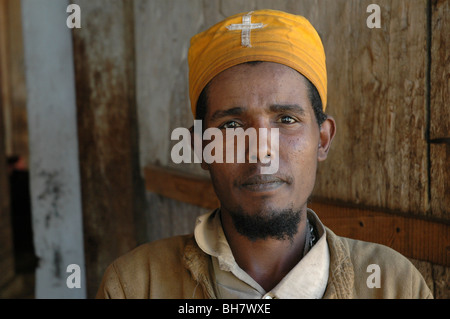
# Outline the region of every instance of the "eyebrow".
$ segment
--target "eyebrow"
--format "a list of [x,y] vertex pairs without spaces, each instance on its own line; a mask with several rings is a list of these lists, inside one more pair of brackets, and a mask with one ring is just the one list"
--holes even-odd
[[[274,113],[291,112],[295,112],[301,116],[304,116],[306,112],[302,106],[298,104],[274,104],[269,107],[270,112]],[[217,111],[211,116],[210,121],[215,121],[221,118],[229,116],[237,116],[242,114],[246,111],[244,107],[235,107],[225,110],[221,110]]]
[[274,113],[291,112],[295,112],[301,116],[304,116],[306,112],[305,111],[305,110],[301,105],[297,104],[275,104],[270,106],[270,111]]
[[210,121],[214,121],[224,117],[231,116],[235,116],[240,115],[245,112],[243,107],[234,107],[226,110],[221,110],[217,111],[211,116]]

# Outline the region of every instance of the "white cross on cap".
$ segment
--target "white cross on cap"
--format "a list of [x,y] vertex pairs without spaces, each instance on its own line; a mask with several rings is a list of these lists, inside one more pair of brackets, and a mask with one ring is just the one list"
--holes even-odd
[[242,24],[232,24],[228,26],[227,25],[227,29],[231,31],[236,30],[241,30],[241,42],[242,46],[247,47],[251,47],[250,36],[250,34],[251,30],[255,29],[259,29],[264,27],[267,26],[261,23],[251,23],[251,14],[254,12],[252,11],[243,16],[242,20]]

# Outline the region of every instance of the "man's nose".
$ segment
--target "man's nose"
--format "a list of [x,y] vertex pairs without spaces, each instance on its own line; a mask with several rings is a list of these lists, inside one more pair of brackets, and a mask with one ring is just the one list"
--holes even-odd
[[268,164],[273,157],[277,156],[278,134],[275,134],[275,129],[278,133],[278,128],[271,128],[270,123],[258,123],[254,128],[257,133],[257,141],[251,141],[248,150],[248,162],[253,163],[259,162],[264,164]]

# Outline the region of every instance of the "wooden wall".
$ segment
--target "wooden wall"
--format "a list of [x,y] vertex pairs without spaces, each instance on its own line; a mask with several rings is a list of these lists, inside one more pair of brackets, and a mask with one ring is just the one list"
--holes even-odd
[[[1,276],[0,283],[0,297],[3,295],[2,290],[13,280],[15,273],[14,255],[12,238],[13,238],[10,212],[9,183],[9,177],[7,172],[5,139],[4,131],[5,133],[3,114],[3,104],[1,99],[0,102],[0,269],[3,275]],[[1,91],[1,85],[0,87],[0,93]]]
[[449,45],[450,41],[448,35],[450,31],[450,1],[433,1],[430,11],[431,17],[430,71],[429,78],[430,91],[429,100],[429,134],[428,138],[430,150],[430,177],[429,181],[430,185],[430,210],[434,216],[450,220],[450,127],[450,52]]
[[[426,120],[427,34],[427,3],[423,1],[378,1],[382,11],[381,29],[369,29],[365,23],[367,6],[371,1],[336,2],[341,10],[331,10],[328,5],[326,24],[316,21],[323,36],[327,54],[329,81],[329,113],[336,118],[338,132],[329,158],[319,169],[319,176],[315,194],[319,197],[372,207],[386,208],[393,211],[426,215],[428,207]],[[346,21],[346,24],[337,24],[336,21]]]
[[[449,231],[450,178],[449,61],[449,1],[441,0],[278,0],[134,0],[73,0],[81,9],[82,28],[72,30],[76,94],[78,137],[88,298],[94,296],[104,270],[113,259],[142,242],[192,232],[196,216],[205,213],[218,203],[211,190],[208,175],[196,164],[173,164],[169,153],[176,141],[170,141],[170,134],[176,127],[190,127],[193,123],[188,99],[187,58],[190,37],[229,15],[261,8],[279,9],[306,16],[321,34],[327,55],[329,100],[327,112],[337,120],[337,135],[328,159],[320,167],[312,205],[324,222],[339,234],[386,243],[408,256],[421,271],[437,298],[450,298]],[[375,2],[381,7],[381,29],[367,28],[367,6]],[[26,136],[25,124],[19,133]]]
[[4,0],[0,0],[0,5],[0,271],[2,275],[0,279],[0,298],[7,298],[13,296],[17,291],[15,282],[16,278],[13,237],[11,217],[10,196],[9,177],[6,158],[10,155],[13,148],[13,140],[11,134],[13,127],[12,123],[13,113],[12,108],[13,94],[11,88],[11,75],[13,74],[6,69],[11,69],[10,58],[13,45],[10,43],[16,42],[11,40],[11,34],[9,26],[13,23],[10,15],[14,16],[14,5]]
[[0,0],[2,20],[0,27],[0,31],[3,39],[0,47],[1,55],[1,73],[3,89],[2,95],[5,130],[4,128],[5,146],[7,155],[21,155],[27,164],[29,156],[28,143],[27,115],[26,106],[26,92],[23,49],[20,1]]
[[73,30],[74,55],[77,103],[78,133],[80,156],[80,171],[82,183],[84,237],[85,241],[85,258],[87,266],[88,297],[94,296],[97,290],[106,265],[118,256],[125,253],[144,241],[145,224],[141,222],[145,197],[143,184],[139,172],[135,93],[133,13],[132,1],[75,1],[82,9],[82,28]]

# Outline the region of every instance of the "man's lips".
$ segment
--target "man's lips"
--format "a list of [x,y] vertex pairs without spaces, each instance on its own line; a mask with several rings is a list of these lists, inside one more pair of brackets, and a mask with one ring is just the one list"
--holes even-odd
[[255,191],[268,191],[279,187],[288,182],[286,179],[273,175],[264,174],[260,175],[254,175],[245,179],[240,183],[240,187],[248,190]]

